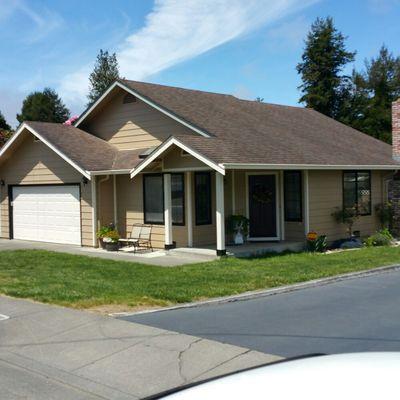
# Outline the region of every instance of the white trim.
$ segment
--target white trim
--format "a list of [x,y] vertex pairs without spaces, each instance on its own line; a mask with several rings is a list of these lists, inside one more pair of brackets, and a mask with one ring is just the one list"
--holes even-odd
[[135,177],[138,174],[152,162],[156,159],[166,150],[173,145],[185,150],[193,156],[202,162],[223,175],[225,175],[225,169],[202,155],[184,144],[174,137],[171,137],[168,139],[158,147],[135,168],[131,170],[131,178]]
[[236,214],[236,210],[235,193],[235,170],[233,170],[232,173],[232,181],[231,185],[232,195],[232,215],[234,215]]
[[308,164],[273,164],[235,163],[220,163],[219,165],[227,170],[230,169],[254,170],[261,169],[278,170],[282,169],[291,170],[295,169],[310,170],[340,170],[344,169],[357,170],[365,170],[369,169],[382,170],[397,170],[400,166],[394,165],[330,165]]
[[310,228],[309,217],[309,175],[307,170],[304,170],[303,173],[304,196],[304,227],[305,234],[306,236],[309,232]]
[[89,171],[89,172],[91,176],[104,175],[114,175],[125,174],[129,174],[131,170],[129,169],[123,169],[119,170],[107,170],[93,171]]
[[205,137],[210,137],[210,135],[202,130],[184,120],[160,106],[155,103],[146,97],[140,94],[136,91],[125,85],[120,82],[116,81],[106,91],[92,106],[81,115],[75,125],[77,128],[86,118],[103,100],[116,86],[126,91],[152,107],[183,125],[201,135]]
[[173,244],[172,228],[172,209],[171,186],[171,174],[163,174],[164,190],[164,216],[165,238],[165,246],[169,246]]
[[249,210],[249,186],[248,182],[249,180],[249,176],[254,175],[275,175],[275,181],[276,189],[275,187],[276,197],[276,237],[263,237],[251,238],[249,235],[248,241],[269,241],[280,240],[281,235],[280,228],[280,213],[279,206],[280,202],[279,187],[279,181],[278,177],[279,173],[278,171],[274,172],[265,171],[265,172],[250,173],[246,173],[245,176],[246,182],[245,180],[246,198],[246,217],[250,219]]
[[4,154],[11,146],[22,133],[26,129],[52,150],[58,155],[65,161],[78,171],[84,176],[90,180],[91,178],[90,173],[80,167],[54,146],[43,137],[35,130],[26,123],[23,123],[20,127],[14,134],[6,143],[0,152],[0,159]]
[[215,173],[215,182],[216,188],[215,186],[216,198],[216,232],[217,250],[225,250],[225,229],[224,196],[224,176],[219,173]]
[[92,177],[94,178],[91,181],[91,193],[92,213],[92,231],[93,229],[92,236],[92,241],[93,247],[97,247],[97,238],[96,234],[97,230],[97,203],[96,182],[96,177]]
[[118,212],[117,193],[117,188],[116,175],[113,175],[113,192],[114,214],[114,224],[116,228],[118,225]]
[[192,180],[192,174],[191,172],[187,172],[185,173],[186,179],[185,183],[186,197],[186,217],[187,231],[188,243],[188,247],[193,247],[193,207]]
[[285,240],[285,217],[284,212],[285,214],[284,203],[284,171],[280,171],[279,175],[280,201],[280,219],[281,229],[280,240]]

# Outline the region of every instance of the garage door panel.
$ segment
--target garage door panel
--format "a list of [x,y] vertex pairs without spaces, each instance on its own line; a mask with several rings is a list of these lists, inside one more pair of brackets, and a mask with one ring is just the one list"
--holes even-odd
[[30,240],[81,245],[81,225],[79,187],[75,185],[54,185],[52,186],[22,186],[13,188],[13,235],[15,239]]

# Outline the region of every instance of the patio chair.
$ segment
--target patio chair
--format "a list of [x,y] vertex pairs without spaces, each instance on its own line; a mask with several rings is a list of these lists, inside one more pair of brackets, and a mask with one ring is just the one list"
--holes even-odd
[[139,247],[143,247],[142,246],[153,251],[151,240],[151,236],[152,226],[147,225],[143,225],[140,233],[139,240]]
[[141,233],[143,226],[141,225],[133,225],[132,228],[129,238],[125,238],[119,239],[120,244],[124,244],[129,247],[129,246],[133,246],[134,248],[134,252],[139,246],[139,242]]

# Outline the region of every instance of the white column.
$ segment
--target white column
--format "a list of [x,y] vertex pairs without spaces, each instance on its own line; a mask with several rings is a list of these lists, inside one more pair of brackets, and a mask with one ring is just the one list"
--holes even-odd
[[279,181],[280,187],[280,220],[281,228],[280,232],[281,232],[280,238],[283,242],[285,239],[285,220],[284,211],[285,213],[284,206],[284,171],[280,171],[280,177]]
[[192,192],[192,172],[186,172],[186,180],[185,184],[186,196],[186,213],[187,233],[188,247],[193,247],[193,212],[192,197],[193,199]]
[[217,247],[217,255],[226,255],[225,242],[225,228],[224,205],[224,176],[217,172],[215,173],[216,179],[216,225]]
[[165,235],[165,249],[169,250],[169,249],[173,248],[172,227],[172,209],[171,186],[171,174],[164,174],[164,213]]
[[114,224],[116,228],[118,224],[118,217],[117,198],[117,185],[116,181],[117,177],[114,173],[113,178],[113,195],[114,213]]
[[304,170],[303,173],[303,177],[304,177],[303,181],[304,187],[304,225],[305,235],[307,235],[310,229],[309,218],[309,175],[308,170]]
[[96,232],[98,228],[97,213],[97,203],[96,182],[96,176],[92,176],[91,179],[91,188],[92,208],[92,226],[93,234],[92,232],[93,243],[93,247],[97,247],[98,244],[97,239]]

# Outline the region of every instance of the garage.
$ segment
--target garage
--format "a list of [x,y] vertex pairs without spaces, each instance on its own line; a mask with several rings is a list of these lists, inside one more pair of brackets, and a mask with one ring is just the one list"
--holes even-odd
[[79,185],[30,185],[28,186],[14,186],[10,187],[10,204],[12,235],[14,239],[81,245],[81,222],[80,199],[80,189]]

